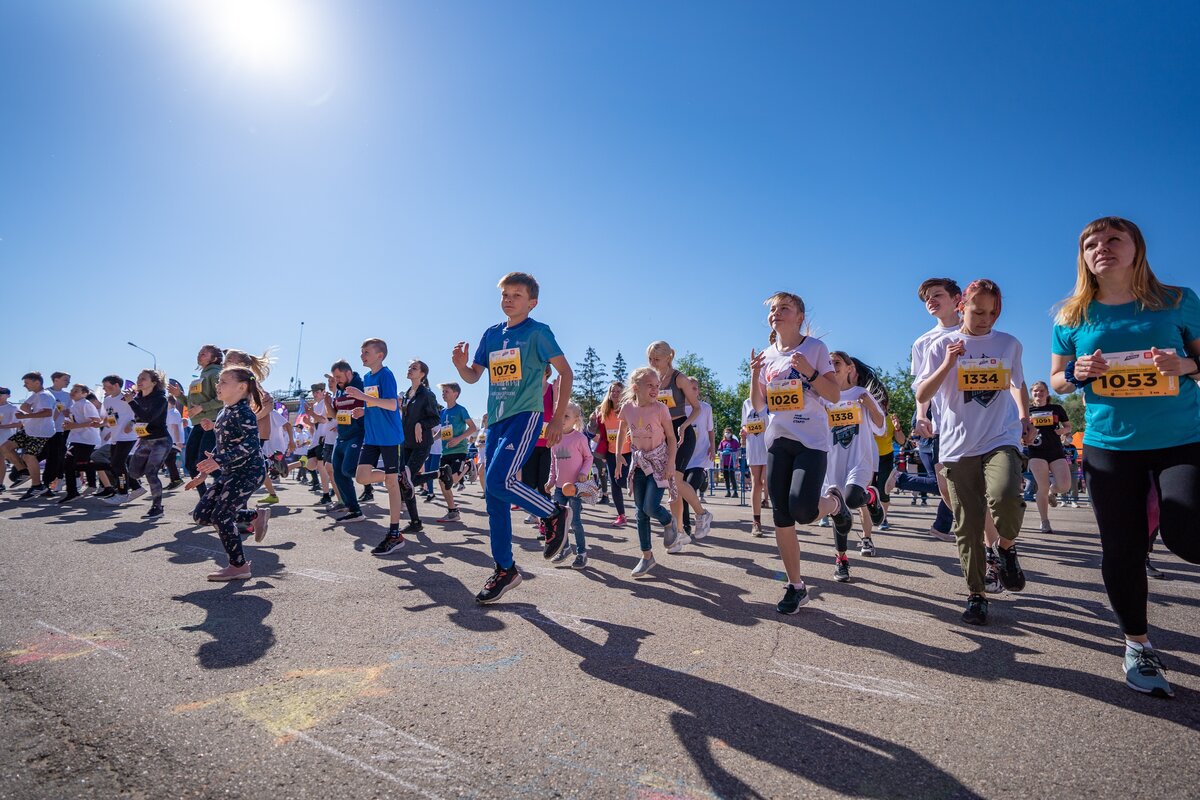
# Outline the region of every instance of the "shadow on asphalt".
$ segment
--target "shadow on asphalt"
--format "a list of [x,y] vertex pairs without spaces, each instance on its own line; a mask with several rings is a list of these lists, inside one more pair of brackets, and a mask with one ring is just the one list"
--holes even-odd
[[760,798],[762,794],[719,764],[714,748],[726,746],[832,791],[862,797],[910,796],[917,786],[921,797],[976,798],[980,796],[908,747],[837,723],[800,714],[743,691],[690,674],[666,668],[637,658],[641,641],[654,634],[642,629],[596,620],[583,620],[607,633],[604,643],[598,643],[542,617],[527,603],[495,607],[498,612],[515,613],[543,631],[552,641],[581,658],[580,669],[593,678],[673,704],[681,709],[670,714],[677,737],[715,794],[727,799]]
[[206,610],[207,616],[202,623],[180,629],[189,632],[204,632],[213,638],[200,645],[196,654],[199,665],[205,669],[223,669],[247,665],[263,657],[276,642],[273,628],[264,623],[273,606],[272,602],[261,596],[249,593],[257,590],[274,588],[272,584],[260,579],[254,583],[232,582],[209,589],[193,591],[185,595],[172,597],[176,601],[193,605]]

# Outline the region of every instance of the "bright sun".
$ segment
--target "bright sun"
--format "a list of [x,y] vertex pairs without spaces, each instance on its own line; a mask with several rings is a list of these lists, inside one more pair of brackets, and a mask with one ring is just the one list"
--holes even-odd
[[311,42],[311,33],[301,0],[207,0],[201,6],[203,16],[211,26],[212,35],[234,67],[262,73],[287,74],[301,67]]

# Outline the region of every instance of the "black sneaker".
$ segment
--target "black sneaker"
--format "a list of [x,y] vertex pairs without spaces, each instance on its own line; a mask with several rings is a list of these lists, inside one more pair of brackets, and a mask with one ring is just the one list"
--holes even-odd
[[411,521],[401,530],[401,534],[415,534],[423,531],[423,523],[419,521]]
[[162,516],[164,514],[164,510],[162,506],[158,504],[153,504],[143,518],[154,518]]
[[358,498],[360,502],[373,501],[373,491],[372,487],[368,486],[363,490]]
[[104,498],[111,497],[117,493],[112,487],[108,487],[104,488],[92,495],[94,498],[98,498],[102,499]]
[[607,494],[603,494],[597,502],[602,505],[608,505],[610,501],[609,502],[609,497]]
[[397,532],[396,534],[390,533],[370,552],[376,555],[382,555],[387,554],[394,550],[404,549],[405,541],[402,535]]
[[401,498],[402,500],[406,501],[414,497],[414,489],[407,473],[407,468],[403,468],[397,473],[397,477]]
[[355,520],[363,517],[363,513],[360,511],[355,512],[350,512],[342,516],[336,518],[335,522],[345,522]]
[[51,486],[47,485],[44,490],[40,492],[39,497],[46,498],[53,498],[57,497],[57,493],[53,489]]
[[67,493],[56,501],[60,505],[68,503],[77,499],[81,496],[79,493]]
[[14,470],[10,472],[10,484],[14,488],[29,479],[29,475],[27,471],[18,472]]
[[447,491],[451,490],[454,474],[449,464],[439,466],[438,476],[441,486]]
[[567,542],[567,531],[571,514],[569,506],[558,506],[558,510],[552,515],[542,519],[542,528],[545,538],[543,558],[548,561],[558,555]]
[[0,482],[0,493],[2,493],[6,491],[6,487],[4,483]]
[[806,587],[795,588],[789,583],[785,588],[785,593],[783,598],[777,605],[777,609],[778,613],[791,615],[797,613],[800,608],[808,603],[809,599],[809,595]]
[[1026,580],[1020,567],[1017,555],[1017,547],[1015,543],[1006,550],[997,543],[995,550],[999,558],[999,574],[1002,582],[1006,589],[1012,592],[1020,592],[1025,588]]
[[1154,579],[1161,580],[1168,579],[1168,576],[1153,565],[1148,556],[1145,562],[1145,568],[1147,576]]
[[988,601],[984,595],[980,594],[971,594],[968,600],[967,607],[962,616],[963,621],[969,624],[978,625],[985,625],[987,621],[988,607]]
[[834,579],[838,582],[848,582],[850,578],[849,560],[840,558],[835,561]]
[[173,490],[178,488],[184,484],[184,481],[181,479],[170,481],[165,488],[167,490]]
[[835,531],[840,535],[847,535],[852,531],[853,521],[850,511],[840,490],[836,488],[830,488],[828,493],[838,501],[840,507],[831,516]]
[[877,526],[881,525],[885,518],[885,511],[880,501],[877,490],[873,487],[867,487],[866,491],[868,499],[867,506],[870,518],[873,524]]
[[326,492],[322,494],[319,500],[315,505],[319,504],[322,505],[327,505],[332,502],[332,498],[330,494]]
[[501,569],[498,565],[486,582],[483,588],[476,596],[476,602],[480,604],[489,604],[498,601],[507,591],[521,584],[522,578],[514,563],[509,569]]
[[33,499],[42,496],[46,488],[40,484],[29,487],[27,490],[19,499],[23,501]]

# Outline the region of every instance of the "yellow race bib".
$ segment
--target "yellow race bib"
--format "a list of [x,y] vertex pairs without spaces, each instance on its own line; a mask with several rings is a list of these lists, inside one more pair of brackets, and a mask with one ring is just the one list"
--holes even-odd
[[202,381],[198,380],[191,383],[188,390],[188,395],[199,395],[202,385]]
[[857,425],[862,423],[862,408],[859,403],[852,401],[835,404],[827,408],[830,427],[837,426]]
[[671,389],[663,389],[659,391],[656,399],[660,402],[664,404],[667,409],[676,409],[676,404]]
[[377,399],[379,398],[379,387],[376,385],[372,385],[364,387],[364,394],[370,397]]
[[800,379],[780,379],[769,383],[766,392],[768,409],[773,412],[802,410],[804,405],[804,396],[803,384]]
[[446,425],[441,429],[440,434],[440,439],[445,442],[451,440],[454,435],[452,426]]
[[957,370],[958,390],[963,391],[999,391],[1008,389],[1010,385],[1010,372],[1005,366],[1003,360],[992,358],[959,358]]
[[606,430],[606,435],[608,446],[611,452],[616,447],[617,439],[619,431]]
[[522,380],[522,373],[521,356],[519,348],[510,348],[489,352],[489,366],[490,382],[494,384],[514,383]]
[[763,434],[766,429],[766,423],[761,420],[746,421],[748,422],[744,425],[747,435],[754,435]]
[[1052,427],[1056,426],[1057,422],[1053,411],[1044,411],[1042,412],[1033,412],[1031,415],[1031,421],[1034,426],[1039,428]]
[[117,419],[115,415],[111,414],[106,417],[106,424],[110,427],[115,427],[117,423]]
[[143,438],[148,436],[148,423],[134,423],[134,431],[139,438]]
[[[1098,377],[1090,385],[1096,395],[1113,398],[1156,397],[1178,396],[1179,390],[1178,377],[1162,375],[1153,364],[1153,354],[1149,351],[1129,351],[1116,353],[1104,353],[1103,357],[1111,365],[1106,373]],[[1164,352],[1175,353],[1174,349],[1165,349]]]
[[350,410],[336,411],[336,420],[338,425],[351,425],[353,418]]

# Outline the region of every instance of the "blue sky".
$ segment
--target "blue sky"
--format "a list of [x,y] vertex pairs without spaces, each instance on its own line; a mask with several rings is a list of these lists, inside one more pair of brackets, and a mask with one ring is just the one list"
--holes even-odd
[[[926,276],[992,277],[1006,290],[1000,327],[1023,339],[1028,376],[1044,376],[1049,363],[1050,307],[1072,288],[1077,233],[1088,220],[1110,212],[1135,219],[1149,238],[1151,263],[1164,281],[1197,285],[1187,237],[1200,210],[1200,82],[1197,71],[1200,17],[1188,3],[639,3],[135,0],[11,0],[0,7],[0,258],[8,334],[0,351],[0,382],[14,385],[27,369],[64,369],[89,382],[149,365],[127,340],[151,349],[170,376],[190,376],[198,345],[209,341],[256,351],[277,344],[280,361],[268,387],[284,388],[295,369],[298,322],[306,322],[300,376],[307,384],[370,335],[390,341],[394,368],[413,355],[431,363],[433,381],[453,378],[449,349],[500,319],[495,281],[506,270],[528,269],[543,283],[538,318],[552,326],[572,363],[592,344],[607,362],[621,349],[632,367],[655,338],[700,354],[726,383],[767,333],[762,299],[779,288],[800,293],[826,342],[872,363],[894,366],[929,322],[913,291]],[[472,410],[483,406],[478,388],[464,397]]]

